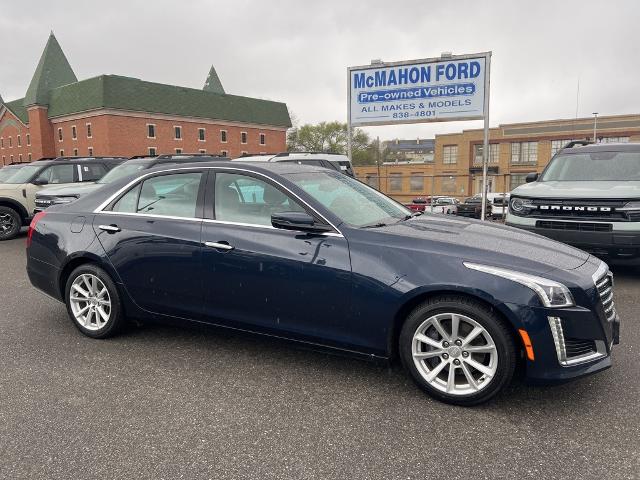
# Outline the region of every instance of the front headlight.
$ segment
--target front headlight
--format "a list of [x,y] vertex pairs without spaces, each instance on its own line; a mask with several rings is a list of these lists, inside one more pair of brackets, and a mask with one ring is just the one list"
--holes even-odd
[[538,295],[543,304],[547,307],[566,307],[576,305],[568,288],[564,285],[558,282],[549,279],[511,270],[490,266],[464,262],[464,264],[467,268],[502,277],[521,284],[530,288]]
[[512,212],[519,213],[524,212],[530,209],[535,208],[531,199],[521,198],[516,197],[516,198],[511,199],[510,204]]

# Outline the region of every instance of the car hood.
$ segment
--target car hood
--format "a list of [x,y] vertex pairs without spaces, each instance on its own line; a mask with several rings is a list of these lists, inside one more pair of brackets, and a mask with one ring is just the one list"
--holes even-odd
[[511,195],[535,198],[598,199],[613,199],[640,198],[640,181],[546,181],[544,182],[534,182],[522,185],[511,191]]
[[[387,237],[381,240],[391,245],[413,249],[424,249],[432,253],[452,256],[464,260],[540,274],[555,269],[572,270],[580,267],[587,261],[590,255],[583,251],[559,242],[554,241],[542,236],[499,224],[439,215],[426,214],[405,221],[372,230]],[[416,239],[428,241],[416,243]]]
[[84,183],[81,185],[77,185],[61,187],[49,187],[43,189],[38,192],[37,196],[81,196],[87,194],[96,190],[103,185],[92,182],[90,183]]
[[0,183],[0,192],[3,191],[13,191],[18,190],[22,188],[24,184],[4,184]]

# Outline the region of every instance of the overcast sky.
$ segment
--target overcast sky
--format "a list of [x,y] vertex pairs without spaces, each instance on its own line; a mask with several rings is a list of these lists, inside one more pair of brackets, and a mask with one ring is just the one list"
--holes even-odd
[[[228,93],[285,101],[299,123],[313,123],[325,120],[346,120],[346,67],[367,64],[373,59],[392,61],[439,56],[444,50],[459,54],[492,50],[491,125],[512,122],[575,117],[577,79],[580,83],[578,115],[640,113],[640,1],[618,1],[477,1],[331,1],[268,1],[158,0],[96,1],[3,0],[0,21],[0,93],[6,101],[23,97],[49,33],[52,29],[79,79],[105,74],[119,74],[157,82],[201,88],[212,63]],[[481,126],[481,121],[367,128],[369,133],[382,139],[399,137],[428,138],[440,133]]]

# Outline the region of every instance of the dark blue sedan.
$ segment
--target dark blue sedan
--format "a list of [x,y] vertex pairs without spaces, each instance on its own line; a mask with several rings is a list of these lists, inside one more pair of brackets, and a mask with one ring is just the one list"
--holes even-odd
[[213,162],[156,168],[111,184],[70,204],[52,207],[34,217],[28,233],[28,275],[34,286],[66,304],[70,317],[82,334],[100,339],[115,334],[128,319],[205,323],[276,336],[376,359],[399,358],[419,386],[440,401],[469,406],[489,400],[508,384],[519,367],[530,381],[561,382],[610,367],[612,346],[618,342],[619,321],[613,302],[613,280],[606,264],[587,253],[543,237],[499,225],[439,215],[418,215],[366,185],[339,172],[293,164],[265,164]]

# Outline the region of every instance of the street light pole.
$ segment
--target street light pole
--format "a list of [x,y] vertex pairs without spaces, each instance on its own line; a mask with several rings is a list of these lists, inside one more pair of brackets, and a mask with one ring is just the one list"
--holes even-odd
[[596,143],[597,143],[597,136],[596,138],[597,130],[597,120],[598,112],[593,112],[594,118],[593,138],[593,142]]

